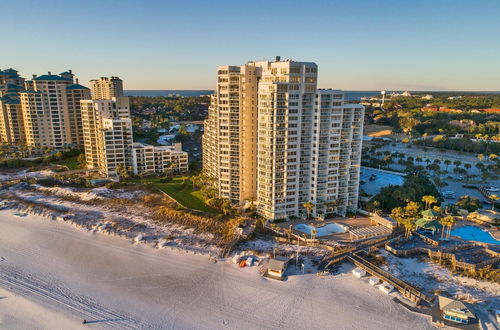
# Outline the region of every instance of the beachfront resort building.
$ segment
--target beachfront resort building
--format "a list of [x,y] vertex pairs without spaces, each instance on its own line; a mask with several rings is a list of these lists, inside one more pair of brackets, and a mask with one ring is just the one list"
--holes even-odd
[[129,101],[127,97],[112,98],[114,99],[84,100],[80,101],[85,153],[87,168],[92,169],[99,169],[101,173],[107,176],[116,175],[116,169],[119,164],[127,168],[132,167],[132,123],[130,118]]
[[188,172],[188,154],[182,150],[180,143],[173,146],[151,146],[141,143],[133,143],[132,123],[130,115],[129,98],[121,96],[108,99],[81,100],[81,105],[85,153],[87,168],[98,169],[102,175],[115,176],[119,174],[117,170],[121,167],[134,174],[175,172],[179,173]]
[[92,99],[111,99],[114,97],[120,97],[124,95],[123,90],[123,81],[119,78],[114,76],[110,78],[106,77],[102,77],[99,79],[95,79],[90,81]]
[[357,209],[362,134],[364,107],[357,104],[347,104],[340,90],[317,90],[318,66],[314,63],[283,60],[277,57],[275,61],[250,62],[242,66],[223,66],[218,68],[215,93],[212,97],[203,138],[203,166],[205,173],[215,179],[220,196],[237,203],[256,199],[259,213],[268,219],[275,220],[295,216],[303,216],[307,213],[303,206],[307,201],[314,204],[313,215],[320,216],[334,211],[341,213]]
[[171,173],[184,173],[188,171],[188,156],[187,152],[182,151],[182,143],[176,143],[171,146],[154,146],[143,143],[134,143],[132,151],[133,159],[133,174],[143,174],[154,173],[158,174]]
[[28,146],[37,147],[44,147],[61,148],[69,146],[77,146],[82,145],[83,141],[82,136],[83,135],[80,114],[80,100],[90,98],[90,90],[74,81],[74,76],[70,70],[54,76],[50,71],[47,75],[38,76],[34,75],[32,80],[25,83],[27,89],[19,93],[22,112],[25,141]]

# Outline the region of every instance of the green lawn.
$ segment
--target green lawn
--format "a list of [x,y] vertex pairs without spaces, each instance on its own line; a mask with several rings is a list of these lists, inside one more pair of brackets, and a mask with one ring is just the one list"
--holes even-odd
[[53,162],[52,162],[53,164],[64,165],[68,167],[70,171],[71,170],[75,170],[78,169],[78,159],[77,161],[78,156],[74,156],[68,158]]
[[160,182],[160,178],[150,178],[138,179],[137,182],[146,183],[151,183],[174,199],[182,205],[188,208],[202,211],[214,214],[220,213],[220,211],[212,208],[208,206],[204,203],[203,199],[199,190],[193,191],[192,185],[189,180],[184,188],[182,187],[183,179],[185,177],[174,177],[171,182],[165,183]]

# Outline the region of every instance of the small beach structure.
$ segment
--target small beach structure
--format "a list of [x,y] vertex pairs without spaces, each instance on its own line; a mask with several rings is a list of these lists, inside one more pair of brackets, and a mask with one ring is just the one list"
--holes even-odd
[[438,296],[438,307],[440,312],[443,319],[457,323],[464,324],[468,324],[476,321],[476,316],[471,306],[468,304],[461,301],[448,298],[443,296]]
[[380,283],[380,279],[376,277],[370,277],[369,282],[370,285],[373,286],[374,286]]
[[385,282],[380,285],[379,286],[379,290],[387,294],[391,293],[393,291],[394,287],[391,285]]
[[265,276],[271,278],[280,280],[284,280],[287,267],[288,266],[289,258],[284,257],[280,256],[276,256],[275,258],[271,258],[269,261],[267,272],[266,271]]
[[366,275],[366,271],[363,270],[359,268],[356,268],[352,270],[352,273],[355,277],[360,278]]
[[432,235],[439,230],[442,226],[438,221],[439,213],[431,209],[429,209],[421,212],[422,218],[418,219],[415,221],[416,229],[420,229],[424,232],[428,232],[433,234]]

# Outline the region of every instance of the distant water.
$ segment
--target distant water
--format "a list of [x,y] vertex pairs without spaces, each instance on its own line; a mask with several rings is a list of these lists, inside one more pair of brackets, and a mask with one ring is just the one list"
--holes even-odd
[[198,96],[205,95],[210,95],[215,92],[212,90],[125,90],[124,93],[127,96],[148,96],[152,97],[159,96],[178,95],[188,97]]
[[[178,95],[185,96],[191,96],[210,95],[215,92],[212,90],[125,90],[124,93],[127,96],[152,96],[150,97],[159,96]],[[345,99],[349,101],[356,100],[360,100],[364,97],[370,98],[371,97],[381,97],[380,91],[345,91]],[[480,94],[500,94],[500,91],[427,91],[415,91],[417,92],[409,91],[413,93],[423,94],[427,93],[432,94],[440,93],[469,95]],[[394,92],[399,93],[403,91],[387,91],[388,95]]]
[[[127,96],[151,96],[149,97],[160,96],[177,95],[184,96],[191,96],[210,95],[215,92],[212,90],[125,90],[124,93]],[[347,100],[361,100],[362,97],[371,97],[380,96],[380,91],[346,91],[346,96],[345,94]]]

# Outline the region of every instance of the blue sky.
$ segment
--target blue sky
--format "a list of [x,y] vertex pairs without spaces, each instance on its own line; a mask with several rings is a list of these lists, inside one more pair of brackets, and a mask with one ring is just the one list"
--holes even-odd
[[216,67],[220,65],[240,65],[250,60],[272,59],[277,55],[291,59],[316,62],[319,66],[319,87],[353,90],[406,89],[411,90],[500,90],[500,1],[463,0],[335,1],[256,0],[250,1],[132,1],[128,0],[44,1],[2,1],[0,68],[14,67],[25,77],[50,71],[61,72],[71,68],[85,85],[90,79],[102,76],[117,75],[124,79],[125,89],[210,89],[214,88]]

